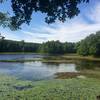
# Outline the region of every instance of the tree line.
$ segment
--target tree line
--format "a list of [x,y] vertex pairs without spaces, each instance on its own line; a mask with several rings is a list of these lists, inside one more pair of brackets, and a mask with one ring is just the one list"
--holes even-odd
[[97,34],[92,34],[87,37],[83,40],[77,43],[77,53],[84,56],[91,55],[96,56],[100,56],[100,31],[99,31],[97,32],[95,33]]
[[43,43],[42,44],[40,47],[40,52],[52,54],[60,54],[71,53],[75,53],[76,51],[75,47],[75,43],[65,42],[66,43],[61,43],[61,42],[57,40],[58,41],[50,41]]
[[96,56],[100,56],[100,31],[98,32],[95,33],[97,34],[92,34],[87,37],[84,39],[76,43],[66,42],[63,43],[59,41],[49,41],[42,43],[29,43],[22,41],[14,41],[10,40],[0,39],[0,52],[28,52],[41,53],[56,54],[63,54],[72,53],[76,53],[80,55],[86,56],[91,55]]
[[29,43],[22,41],[16,41],[8,40],[0,39],[0,52],[27,52],[42,53],[57,54],[71,53],[75,53],[76,52],[75,47],[75,43],[67,43],[69,42],[62,43],[59,41],[49,41],[41,44],[39,43]]
[[4,40],[0,39],[0,52],[37,52],[39,45],[38,43],[27,43],[23,41],[16,41],[8,40]]

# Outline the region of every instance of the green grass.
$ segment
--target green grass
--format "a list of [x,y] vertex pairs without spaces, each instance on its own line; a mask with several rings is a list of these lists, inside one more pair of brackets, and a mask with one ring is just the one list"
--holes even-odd
[[66,54],[68,55],[64,55],[62,56],[66,59],[77,60],[81,60],[94,61],[100,61],[100,57],[87,56],[83,56],[75,54]]
[[19,62],[32,62],[37,61],[41,61],[41,59],[24,59],[20,60],[0,60],[0,62],[16,62],[14,63]]
[[4,75],[0,75],[0,100],[98,100],[96,99],[100,94],[100,80],[96,79],[89,78],[83,79],[79,79],[75,78],[71,79],[59,79],[44,81],[33,82],[29,81],[24,81],[16,79],[16,78]]
[[90,78],[98,78],[100,81],[100,69],[96,69],[98,70],[86,70],[80,71],[81,75],[83,75]]

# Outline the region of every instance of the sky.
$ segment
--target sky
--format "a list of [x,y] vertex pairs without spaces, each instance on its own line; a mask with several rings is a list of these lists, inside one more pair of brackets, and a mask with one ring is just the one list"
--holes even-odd
[[[16,40],[20,41],[23,40],[27,42],[31,42],[40,43],[53,40],[58,40],[62,42],[77,42],[83,39],[87,36],[100,30],[100,0],[90,0],[89,4],[84,3],[80,5],[79,4],[80,13],[77,17],[76,15],[73,19],[67,19],[65,23],[62,23],[58,21],[55,23],[49,25],[46,23],[45,22],[45,14],[41,14],[40,12],[36,13],[33,13],[32,18],[32,20],[29,26],[25,24],[23,25],[21,30],[13,31],[9,30],[11,29],[5,28],[0,27],[0,33],[2,33],[2,35],[6,37],[6,39]],[[7,12],[9,12],[13,14],[12,11],[11,5],[9,1],[11,1],[9,0],[8,1],[8,2],[3,3],[5,4],[0,4],[0,11]]]

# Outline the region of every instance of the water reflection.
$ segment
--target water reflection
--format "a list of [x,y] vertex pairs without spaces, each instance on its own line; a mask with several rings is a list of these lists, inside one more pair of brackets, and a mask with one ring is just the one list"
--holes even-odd
[[[52,62],[47,63],[43,63],[39,61],[34,61],[36,62],[15,63],[0,62],[0,74],[6,74],[15,76],[20,79],[33,80],[39,80],[52,79],[56,76],[53,75],[58,72],[77,72],[90,69],[92,70],[96,70],[99,69],[100,71],[100,62],[83,61],[78,61],[78,63],[75,62],[71,63],[50,63]],[[13,54],[11,55],[0,55],[0,60],[17,59],[38,59],[44,57],[42,58],[46,57],[46,55],[42,55],[28,54]]]
[[21,53],[23,54],[0,54],[0,60],[20,60],[33,59],[37,59],[44,58],[48,55],[37,54],[39,55],[33,53],[32,55],[32,53],[30,54],[26,53],[28,54]]
[[92,61],[79,61],[76,65],[76,67],[77,65],[76,70],[80,70],[78,71],[82,70],[80,71],[85,70],[96,70],[97,68],[100,69],[100,62]]
[[13,75],[21,79],[36,80],[46,79],[50,79],[54,78],[54,74],[58,72],[74,72],[78,71],[76,69],[76,65],[74,64],[62,64],[56,65],[52,63],[50,64],[44,63],[37,61],[36,62],[20,63],[8,63],[0,62],[0,73],[5,74]]

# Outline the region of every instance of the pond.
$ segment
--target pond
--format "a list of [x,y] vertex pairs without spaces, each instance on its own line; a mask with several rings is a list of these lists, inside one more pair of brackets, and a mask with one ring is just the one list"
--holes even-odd
[[[0,74],[4,74],[8,75],[15,76],[19,79],[28,80],[36,81],[40,80],[53,79],[55,78],[55,74],[59,72],[79,72],[81,70],[85,70],[83,69],[87,70],[89,69],[94,70],[99,68],[100,70],[100,63],[96,62],[80,61],[79,62],[79,63],[52,63],[48,62],[50,63],[44,63],[40,61],[36,61],[32,62],[20,62],[22,63],[16,62],[0,62]],[[38,59],[43,57],[47,57],[43,55],[29,54],[15,54],[17,55],[12,54],[10,55],[0,55],[0,60],[5,60],[12,59],[10,60],[17,59]]]
[[32,59],[38,59],[48,56],[46,55],[38,54],[30,53],[24,54],[26,53],[23,53],[19,54],[0,54],[0,60],[19,60]]

